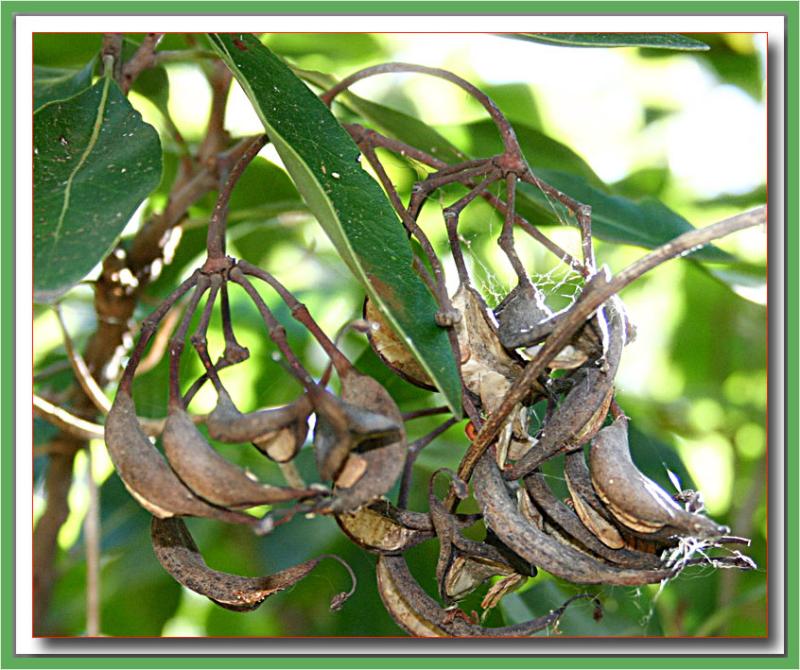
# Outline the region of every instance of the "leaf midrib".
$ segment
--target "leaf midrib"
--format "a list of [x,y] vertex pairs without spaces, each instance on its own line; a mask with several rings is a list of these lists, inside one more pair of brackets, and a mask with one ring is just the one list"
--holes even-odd
[[77,174],[83,166],[96,145],[99,137],[111,82],[111,77],[105,76],[104,82],[97,114],[87,146],[68,178],[64,192],[64,198],[61,211],[53,235],[53,244],[57,243],[60,237],[60,233],[70,204],[72,185]]

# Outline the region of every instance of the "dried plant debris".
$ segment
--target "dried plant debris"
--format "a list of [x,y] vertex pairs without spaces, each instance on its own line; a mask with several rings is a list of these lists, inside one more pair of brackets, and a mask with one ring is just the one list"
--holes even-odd
[[[160,519],[154,517],[151,526],[151,535],[154,551],[159,562],[178,582],[187,588],[208,598],[215,603],[225,608],[237,611],[249,611],[258,608],[267,597],[291,587],[313,570],[327,555],[315,558],[271,575],[256,577],[245,577],[219,571],[207,566],[184,522],[180,518]],[[334,595],[330,609],[339,609],[353,591]],[[338,557],[330,556],[345,565]],[[353,574],[348,568],[351,578]]]
[[382,556],[378,558],[377,569],[378,589],[383,603],[396,622],[410,635],[418,637],[526,637],[555,626],[567,607],[576,600],[594,597],[583,594],[571,598],[558,608],[545,615],[524,623],[494,628],[486,628],[479,625],[460,610],[443,608],[423,590],[408,569],[405,559],[401,556]]

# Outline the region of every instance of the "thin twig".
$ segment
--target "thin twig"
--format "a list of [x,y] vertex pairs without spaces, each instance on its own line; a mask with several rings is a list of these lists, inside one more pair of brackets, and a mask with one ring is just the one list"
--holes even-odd
[[85,451],[86,457],[86,479],[88,491],[88,507],[84,523],[85,552],[86,556],[86,636],[91,637],[99,636],[101,631],[100,609],[100,584],[101,574],[100,570],[101,546],[100,494],[95,477],[93,465],[92,449],[88,447]]
[[54,310],[61,332],[67,356],[76,378],[86,395],[98,411],[105,415],[110,411],[111,402],[93,377],[86,363],[80,353],[75,350],[64,320],[60,305],[54,305]]
[[74,437],[81,440],[104,439],[104,429],[102,425],[80,418],[66,410],[51,403],[35,393],[33,399],[34,414]]
[[458,422],[459,420],[452,416],[428,434],[418,439],[409,446],[407,453],[401,480],[398,498],[398,505],[401,509],[407,507],[413,471],[413,466],[419,453],[436,438]]
[[123,93],[127,95],[136,79],[143,70],[153,67],[156,63],[155,56],[155,50],[163,36],[163,33],[147,33],[134,55],[123,65],[122,70],[120,84]]

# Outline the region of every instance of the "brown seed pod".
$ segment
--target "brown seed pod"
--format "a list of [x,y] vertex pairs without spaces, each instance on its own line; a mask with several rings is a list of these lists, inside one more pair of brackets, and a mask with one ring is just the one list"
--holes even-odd
[[[597,515],[602,523],[611,527],[616,534],[617,542],[610,543],[595,532],[588,529],[588,524],[582,523],[583,515],[577,510],[587,508],[592,514],[596,514],[592,508],[583,502],[575,502],[575,511],[571,510],[555,496],[540,472],[533,472],[524,479],[525,488],[545,516],[562,530],[565,535],[570,537],[589,551],[608,561],[625,567],[640,568],[656,568],[661,566],[659,558],[651,554],[624,549],[624,541],[614,527]],[[579,496],[573,495],[573,502]]]
[[676,571],[667,569],[635,569],[613,566],[559,542],[529,522],[517,509],[517,501],[510,496],[504,480],[491,455],[487,453],[478,461],[473,477],[475,495],[483,510],[485,523],[507,547],[512,547],[520,557],[560,578],[576,583],[591,584],[599,583],[623,585],[638,585],[657,582],[675,575]]
[[257,525],[259,520],[252,516],[214,506],[200,499],[179,479],[141,429],[132,398],[126,391],[118,391],[105,423],[105,439],[110,457],[125,486],[139,504],[156,517],[189,516],[208,517],[231,523]]
[[372,348],[385,365],[402,378],[415,385],[430,390],[436,390],[435,386],[427,373],[409,349],[386,321],[380,311],[376,309],[372,301],[367,297],[364,302],[363,317],[377,327],[368,331],[368,339]]
[[[343,398],[341,399],[321,389],[311,391],[311,401],[316,412],[316,422],[314,434],[314,443],[318,468],[323,479],[334,479],[344,466],[351,451],[358,450],[366,451],[391,443],[404,433],[402,419],[399,410],[393,415],[370,409],[365,405],[360,405],[348,399],[345,394],[345,384],[343,379],[342,384]],[[363,383],[374,390],[377,385],[384,394],[388,395],[377,382],[363,375],[357,376],[368,381]],[[377,399],[371,398],[369,402],[375,403]]]
[[556,624],[568,606],[575,600],[592,597],[583,594],[570,598],[560,607],[543,616],[524,623],[494,628],[486,628],[472,623],[464,616],[453,615],[460,610],[445,610],[421,588],[409,571],[404,557],[380,555],[378,559],[377,568],[378,591],[387,610],[400,627],[412,636],[421,637],[526,637]]
[[406,436],[401,413],[391,396],[379,382],[352,369],[340,374],[342,397],[346,404],[366,412],[368,416],[381,417],[389,425],[396,428],[394,432],[386,431],[382,432],[380,441],[364,440],[357,448],[359,457],[366,461],[366,471],[352,487],[335,486],[331,511],[338,513],[354,511],[386,494],[394,485],[401,474],[405,463],[407,448]]
[[612,300],[606,306],[601,315],[607,325],[604,361],[599,367],[589,363],[574,373],[574,386],[567,394],[564,400],[545,424],[534,447],[512,466],[506,469],[504,476],[508,479],[520,479],[557,453],[574,450],[590,439],[602,426],[613,396],[613,384],[625,342],[625,327],[621,305]]
[[689,512],[678,505],[667,492],[641,472],[632,461],[628,444],[627,419],[619,418],[612,424],[601,430],[594,439],[590,452],[590,467],[593,485],[598,495],[615,517],[628,528],[644,533],[652,533],[666,527],[674,530],[676,534],[704,539],[717,539],[729,533],[729,528],[717,524],[706,516]]
[[285,462],[291,460],[303,445],[308,431],[308,418],[313,407],[307,396],[303,395],[295,401],[285,406],[259,410],[244,414],[239,412],[226,390],[219,388],[217,406],[207,418],[206,423],[210,436],[223,442],[234,443],[250,442],[263,453],[277,462]]
[[[154,551],[158,560],[167,572],[185,587],[208,598],[222,607],[236,611],[250,611],[258,608],[267,597],[291,587],[315,568],[323,558],[330,557],[342,561],[334,556],[321,556],[273,574],[259,577],[245,577],[215,570],[208,567],[183,521],[175,518],[162,520],[154,517],[151,526],[151,535]],[[339,593],[332,600],[331,609],[338,609],[349,594]]]
[[335,517],[340,527],[351,540],[362,548],[375,553],[396,554],[402,553],[414,546],[434,536],[432,528],[428,530],[422,530],[411,528],[400,523],[387,514],[385,508],[391,504],[386,501],[380,501],[349,514],[340,514]]
[[173,408],[169,413],[162,437],[165,453],[170,464],[182,481],[199,496],[217,505],[235,508],[245,508],[312,497],[320,495],[319,490],[286,488],[263,484],[243,469],[227,460],[211,447],[184,410]]

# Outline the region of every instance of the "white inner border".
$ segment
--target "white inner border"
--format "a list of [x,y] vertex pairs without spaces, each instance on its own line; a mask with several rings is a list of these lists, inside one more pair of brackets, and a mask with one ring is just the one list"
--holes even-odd
[[[779,252],[770,255],[770,268],[778,286],[772,286],[770,309],[774,327],[782,332],[783,314],[784,143],[784,19],[780,16],[416,16],[22,16],[15,17],[16,157],[16,319],[16,602],[15,654],[24,654],[213,654],[265,654],[266,648],[262,640],[239,640],[234,648],[220,645],[218,650],[188,639],[161,645],[157,639],[145,647],[130,640],[115,640],[113,651],[79,638],[57,648],[31,636],[32,604],[30,596],[32,580],[32,460],[25,456],[33,442],[31,416],[32,370],[32,272],[32,200],[32,32],[236,32],[243,29],[253,32],[577,32],[768,32],[770,80],[780,88],[770,91],[770,114],[777,122],[770,128],[773,171],[770,175],[770,248]],[[782,504],[770,506],[770,525],[775,543],[770,554],[770,608],[777,616],[769,621],[770,647],[755,650],[749,640],[725,639],[724,645],[653,639],[630,641],[610,647],[584,639],[542,644],[533,638],[524,649],[513,643],[500,646],[490,641],[471,641],[460,648],[447,644],[409,645],[398,639],[356,640],[329,648],[301,640],[286,640],[272,653],[301,655],[306,654],[482,654],[719,654],[780,653],[784,650],[783,619],[785,588],[783,581],[783,477],[773,477],[769,489],[780,489],[774,499]],[[784,472],[784,441],[782,416],[774,418],[770,435],[770,471]],[[785,370],[782,349],[773,347],[771,370]],[[770,394],[771,411],[782,415],[784,398]]]

